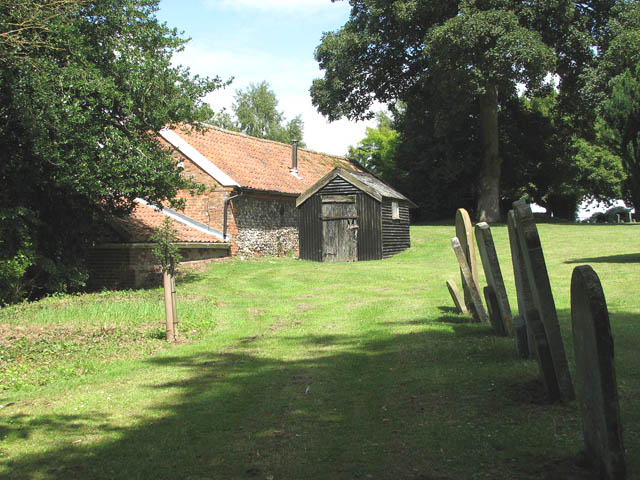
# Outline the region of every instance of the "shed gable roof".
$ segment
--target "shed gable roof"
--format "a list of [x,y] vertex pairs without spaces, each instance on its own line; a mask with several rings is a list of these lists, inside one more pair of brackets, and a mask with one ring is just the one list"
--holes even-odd
[[[182,126],[173,130],[169,130],[170,134],[160,136],[173,138],[169,142],[187,157],[192,158],[187,152],[198,152],[194,156],[202,161],[202,157],[211,165],[210,170],[202,168],[221,184],[216,174],[220,172],[233,182],[228,185],[262,191],[299,195],[305,191],[325,175],[337,167],[353,171],[362,171],[362,167],[342,157],[315,152],[298,147],[298,156],[297,175],[291,174],[292,160],[292,145],[258,138],[207,125],[202,132],[186,126]],[[180,139],[193,150],[178,147]]]
[[340,177],[349,183],[381,203],[383,198],[391,198],[406,201],[414,208],[415,204],[398,192],[387,185],[372,174],[364,172],[349,171],[338,167],[330,172],[309,188],[309,189],[299,196],[296,202],[296,207],[300,206],[316,193],[336,178]]

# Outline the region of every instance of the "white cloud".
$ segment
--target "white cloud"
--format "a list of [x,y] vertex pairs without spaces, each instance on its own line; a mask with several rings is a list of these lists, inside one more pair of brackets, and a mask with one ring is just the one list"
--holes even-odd
[[[279,110],[283,111],[288,121],[301,113],[304,124],[304,139],[309,149],[336,155],[346,155],[349,146],[357,144],[365,135],[366,126],[375,126],[375,120],[355,122],[344,119],[329,123],[313,106],[308,91],[313,79],[321,75],[317,65],[313,60],[301,62],[250,48],[239,48],[224,51],[210,49],[197,43],[189,43],[184,51],[175,56],[174,62],[190,67],[192,72],[207,76],[219,76],[223,79],[235,77],[233,83],[225,89],[218,90],[208,95],[205,99],[215,111],[225,108],[230,112],[235,90],[243,90],[251,83],[257,83],[266,80],[278,98]],[[373,108],[378,111],[384,107],[377,105]]]
[[284,95],[279,100],[279,105],[288,120],[301,113],[304,124],[304,140],[309,149],[335,155],[346,155],[349,146],[357,144],[365,135],[366,126],[375,126],[375,120],[355,122],[343,119],[329,123],[313,106],[309,96],[300,96]]

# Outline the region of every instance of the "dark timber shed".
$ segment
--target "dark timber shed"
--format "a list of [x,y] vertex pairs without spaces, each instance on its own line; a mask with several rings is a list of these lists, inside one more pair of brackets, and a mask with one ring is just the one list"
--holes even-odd
[[368,173],[350,171],[342,168],[336,168],[298,197],[296,205],[299,210],[299,250],[301,259],[330,262],[385,259],[410,247],[409,218],[409,207],[416,207],[412,202],[374,176]]

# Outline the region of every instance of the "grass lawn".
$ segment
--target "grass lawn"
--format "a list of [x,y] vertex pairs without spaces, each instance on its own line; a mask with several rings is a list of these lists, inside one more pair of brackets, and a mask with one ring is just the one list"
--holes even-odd
[[[387,260],[344,264],[322,264],[283,258],[252,260],[231,259],[212,264],[206,271],[187,275],[178,284],[178,312],[184,343],[170,347],[162,340],[163,306],[161,289],[58,297],[0,309],[0,478],[17,479],[308,479],[590,479],[578,462],[582,435],[577,402],[547,404],[541,394],[536,362],[517,360],[513,340],[494,336],[489,326],[466,323],[467,317],[455,314],[444,281],[460,279],[451,247],[452,226],[412,226],[412,249]],[[579,264],[591,264],[601,278],[611,317],[629,478],[640,478],[640,225],[607,226],[543,224],[540,232],[570,364],[573,368],[569,288],[572,269]],[[514,314],[517,308],[506,226],[492,228]]]

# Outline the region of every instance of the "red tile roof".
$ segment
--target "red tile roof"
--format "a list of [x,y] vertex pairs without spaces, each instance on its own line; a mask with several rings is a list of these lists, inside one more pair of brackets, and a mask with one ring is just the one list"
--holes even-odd
[[279,192],[291,194],[301,194],[336,167],[341,167],[349,170],[362,171],[359,166],[342,157],[319,153],[298,147],[298,179],[290,171],[292,164],[292,145],[258,138],[209,126],[202,132],[185,128],[179,128],[174,130],[179,136],[235,181],[242,187],[258,190]]
[[[130,243],[147,243],[152,242],[152,236],[155,232],[157,228],[161,227],[167,215],[152,206],[140,201],[136,201],[136,205],[131,214],[123,218],[114,218],[109,224],[117,234],[117,238],[104,239],[121,242]],[[187,220],[187,223],[171,218],[172,227],[176,230],[176,242],[203,243],[224,243],[220,236],[210,233],[206,233],[193,224],[191,226]]]

